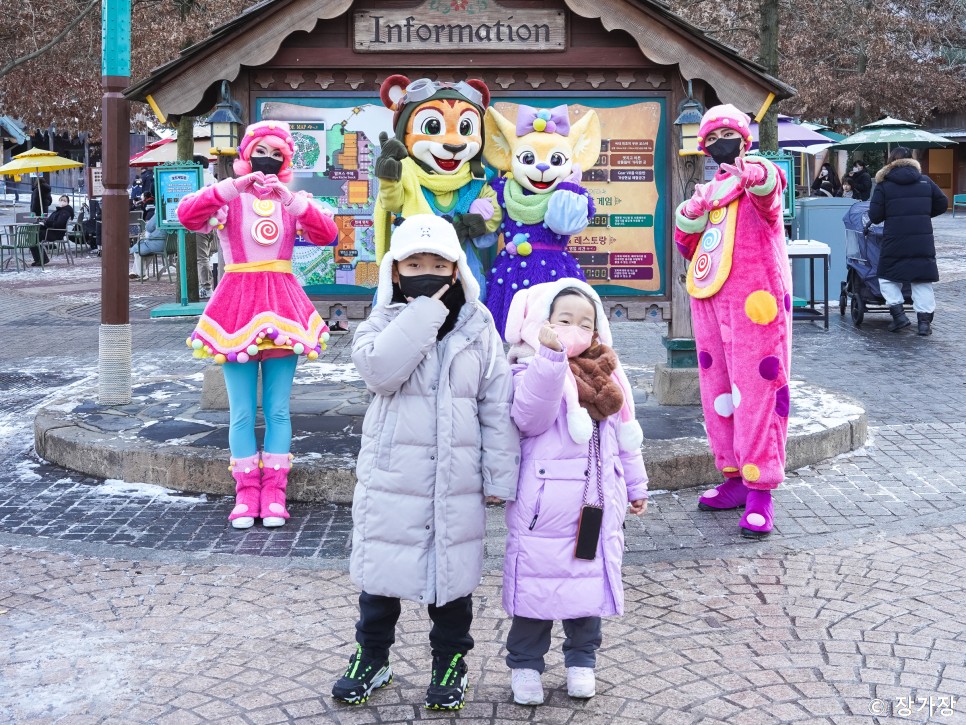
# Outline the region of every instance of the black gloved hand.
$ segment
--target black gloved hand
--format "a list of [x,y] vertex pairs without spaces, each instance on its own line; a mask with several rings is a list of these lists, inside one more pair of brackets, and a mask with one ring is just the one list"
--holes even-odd
[[408,158],[408,152],[404,144],[395,138],[389,139],[387,132],[381,132],[379,136],[381,151],[375,162],[374,171],[377,178],[386,180],[397,181],[401,179],[402,169],[401,160]]
[[487,233],[486,223],[482,215],[473,213],[468,213],[461,216],[453,225],[461,242],[463,242],[468,239],[482,236]]

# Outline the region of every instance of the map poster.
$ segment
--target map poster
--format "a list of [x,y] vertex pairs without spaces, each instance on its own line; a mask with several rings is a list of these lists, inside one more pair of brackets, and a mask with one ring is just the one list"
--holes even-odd
[[326,96],[290,98],[280,97],[257,99],[258,120],[283,120],[289,122],[296,146],[293,180],[289,187],[313,193],[313,200],[332,211],[338,234],[334,246],[317,247],[297,237],[293,258],[293,272],[307,292],[315,294],[370,295],[378,283],[378,267],[375,261],[375,248],[372,222],[377,185],[372,168],[379,150],[378,143],[379,133],[392,128],[392,113],[375,97]]
[[[592,195],[596,206],[596,215],[584,231],[571,237],[568,250],[577,260],[589,282],[603,295],[665,295],[666,229],[666,158],[665,99],[661,97],[643,98],[602,96],[598,98],[551,98],[543,101],[548,106],[567,102],[572,122],[592,108],[600,118],[602,136],[601,153],[594,167],[583,172],[582,183]],[[502,100],[495,102],[496,109],[512,121],[516,119],[516,104]],[[532,100],[520,98],[521,104],[534,105]]]
[[295,151],[292,164],[293,172],[319,173],[326,171],[326,144],[325,123],[291,123],[290,127],[295,147]]

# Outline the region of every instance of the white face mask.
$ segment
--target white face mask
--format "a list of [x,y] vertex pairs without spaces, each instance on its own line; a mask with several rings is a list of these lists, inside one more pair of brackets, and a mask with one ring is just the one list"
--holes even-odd
[[68,202],[66,201],[59,201],[58,204],[59,207],[64,207],[68,206]]

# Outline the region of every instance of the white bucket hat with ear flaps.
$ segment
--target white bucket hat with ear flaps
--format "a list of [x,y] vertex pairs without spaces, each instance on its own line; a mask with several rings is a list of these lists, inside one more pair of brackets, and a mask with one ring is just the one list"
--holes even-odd
[[480,288],[468,265],[466,256],[460,244],[454,228],[449,221],[431,214],[417,214],[406,218],[392,233],[389,249],[380,263],[380,272],[376,303],[381,306],[390,304],[393,294],[392,277],[393,263],[419,253],[428,253],[435,254],[457,265],[459,280],[462,285],[467,302],[475,302],[479,300]]

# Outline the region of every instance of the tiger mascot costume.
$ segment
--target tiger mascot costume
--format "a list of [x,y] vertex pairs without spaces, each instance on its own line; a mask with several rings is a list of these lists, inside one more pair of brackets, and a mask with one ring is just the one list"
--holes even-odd
[[380,134],[381,151],[375,162],[375,175],[380,180],[374,218],[377,263],[387,251],[392,227],[411,215],[432,213],[451,222],[466,253],[470,268],[483,290],[485,286],[484,268],[477,250],[495,245],[503,214],[488,183],[483,165],[483,116],[490,99],[489,90],[481,80],[472,79],[451,84],[423,78],[412,82],[405,76],[396,74],[387,78],[381,85],[380,96],[385,106],[394,112],[393,120],[394,138],[385,133]]

